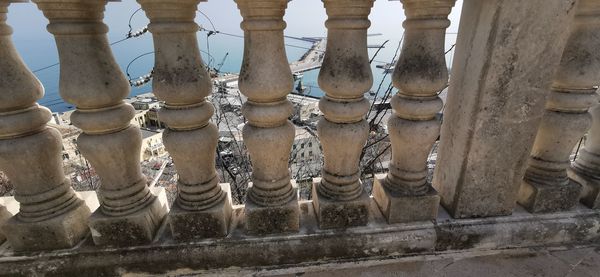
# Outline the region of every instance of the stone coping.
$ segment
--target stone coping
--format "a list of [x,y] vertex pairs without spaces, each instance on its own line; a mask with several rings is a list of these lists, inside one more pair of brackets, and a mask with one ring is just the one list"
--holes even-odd
[[199,270],[236,267],[289,266],[310,262],[344,261],[437,254],[468,250],[489,250],[547,246],[582,245],[599,242],[600,212],[578,205],[573,211],[538,215],[530,214],[519,206],[511,216],[474,219],[452,219],[441,207],[437,219],[433,222],[421,222],[406,224],[387,224],[372,198],[368,225],[341,230],[318,230],[311,201],[300,201],[301,213],[300,232],[291,234],[271,235],[263,237],[245,235],[243,206],[235,206],[229,236],[221,239],[208,239],[187,243],[175,242],[164,222],[153,243],[149,245],[124,248],[105,248],[94,246],[89,236],[75,248],[66,250],[23,254],[14,253],[6,242],[0,249],[0,275],[44,273],[63,276],[81,276],[82,271],[89,275],[120,275],[124,273],[157,274],[175,273],[178,269]]

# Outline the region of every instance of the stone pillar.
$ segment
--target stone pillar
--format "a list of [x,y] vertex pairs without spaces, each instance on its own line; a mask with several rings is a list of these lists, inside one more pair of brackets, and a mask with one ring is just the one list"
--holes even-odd
[[[568,64],[569,68],[581,74],[576,76],[577,84],[577,91],[588,92],[600,84],[600,54],[598,50],[600,47],[600,4],[596,1],[584,0],[580,0],[576,22],[571,39],[574,49],[580,52],[575,56],[568,51],[564,54],[574,56],[575,58],[572,65]],[[577,160],[572,165],[569,171],[569,177],[583,186],[583,190],[581,202],[591,208],[597,209],[600,208],[600,107],[596,98],[595,105],[590,110],[592,118],[592,126],[588,133],[584,148],[580,150]]]
[[[0,205],[0,244],[2,244],[5,240],[6,242],[6,237],[3,230],[2,231],[3,227],[2,226],[13,216],[4,206]],[[82,229],[85,230],[85,229],[86,228]]]
[[569,27],[574,14],[574,0],[560,1],[533,0],[523,1],[494,1],[464,0],[455,56],[453,63],[447,102],[445,108],[439,149],[433,184],[440,194],[442,205],[456,218],[478,217],[508,215],[512,213],[537,130],[542,118],[549,87],[563,51],[569,32]]
[[[63,172],[61,154],[61,134],[55,129],[48,127],[47,123],[51,118],[51,111],[35,103],[43,96],[44,90],[40,82],[26,66],[16,50],[11,40],[12,29],[6,24],[9,0],[0,0],[0,168],[14,184],[15,198],[20,204],[19,212],[1,227],[13,249],[17,251],[32,251],[71,248],[84,238],[88,232],[86,224],[90,211],[83,201],[76,196]],[[0,211],[0,218],[6,217],[5,211]]]
[[600,2],[593,0],[580,0],[577,5],[575,19],[559,66],[553,81],[544,116],[535,140],[523,182],[519,194],[518,202],[529,211],[534,213],[563,211],[570,209],[578,202],[582,185],[569,179],[567,173],[570,163],[570,156],[575,146],[591,125],[592,119],[587,110],[597,102],[596,87],[600,82],[600,11]]
[[312,193],[313,204],[321,229],[338,228],[367,225],[370,198],[361,184],[359,166],[361,151],[367,140],[369,128],[365,116],[369,108],[369,101],[364,97],[364,93],[371,89],[373,80],[367,52],[367,30],[370,25],[369,16],[374,0],[323,0],[329,18],[325,24],[328,30],[328,39],[324,59],[318,81],[320,86],[327,94],[319,101],[319,107],[325,116],[319,121],[317,131],[323,149],[324,163],[321,180],[314,183]]
[[596,104],[590,111],[592,118],[592,126],[587,135],[585,145],[580,151],[575,162],[571,166],[568,170],[568,175],[570,179],[582,185],[582,191],[580,195],[580,201],[591,209],[600,209],[600,105]]
[[138,0],[150,19],[149,31],[153,34],[155,53],[155,62],[153,84],[154,94],[166,104],[159,110],[159,118],[166,123],[167,127],[163,134],[164,145],[173,158],[179,176],[178,187],[180,192],[168,216],[174,239],[185,240],[227,235],[228,226],[232,211],[228,185],[226,193],[221,189],[215,168],[215,160],[218,137],[218,128],[209,121],[215,111],[213,105],[205,100],[212,91],[212,81],[201,59],[196,36],[199,27],[194,21],[199,0]]
[[436,95],[447,86],[448,73],[445,57],[445,30],[450,24],[448,16],[456,0],[430,0],[426,1],[412,0],[402,0],[407,18],[403,25],[405,30],[402,52],[394,70],[393,79],[394,86],[400,91],[392,98],[391,103],[394,113],[387,122],[392,144],[392,158],[386,179],[375,178],[373,194],[375,200],[389,223],[431,220],[436,218],[440,199],[436,191],[427,180],[428,171],[427,160],[432,147],[439,136],[441,121],[438,115],[443,106],[443,101]]
[[287,99],[287,94],[293,90],[292,74],[285,54],[283,31],[286,25],[283,19],[288,0],[235,0],[244,19],[241,26],[244,31],[244,55],[239,80],[239,89],[248,99],[241,109],[248,122],[243,129],[243,137],[252,162],[252,183],[247,194],[245,210],[247,232],[253,234],[260,234],[284,232],[296,232],[299,228],[299,207],[297,201],[297,190],[293,184],[288,166],[288,161],[295,134],[294,125],[287,119],[293,113],[293,106]]
[[106,25],[102,23],[104,7],[108,0],[34,0],[49,20],[48,30],[55,36],[60,62],[60,94],[66,101],[75,105],[77,109],[71,116],[72,123],[84,132],[76,139],[80,151],[90,162],[101,179],[101,186],[98,192],[101,206],[90,218],[89,224],[94,242],[99,245],[119,246],[141,244],[151,242],[168,209],[149,189],[140,168],[141,134],[139,129],[130,123],[135,113],[133,107],[122,100],[129,94],[129,83],[115,61],[106,36],[108,29]]

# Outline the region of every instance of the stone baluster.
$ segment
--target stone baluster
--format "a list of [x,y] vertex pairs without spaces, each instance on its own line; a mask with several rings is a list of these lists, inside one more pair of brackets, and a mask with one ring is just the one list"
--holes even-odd
[[600,105],[596,104],[590,111],[592,118],[592,126],[587,135],[585,146],[581,149],[575,161],[568,170],[569,178],[582,185],[581,202],[590,208],[595,209],[600,209]]
[[[12,216],[12,214],[8,211],[6,207],[2,205],[0,205],[0,244],[2,244],[6,239],[6,237],[2,229],[2,227]],[[85,230],[85,226],[84,229],[82,230]]]
[[591,125],[593,119],[587,110],[597,102],[596,87],[600,82],[600,6],[600,2],[593,0],[582,0],[577,4],[575,19],[559,66],[554,78],[543,118],[534,143],[529,163],[519,195],[518,202],[531,212],[552,212],[570,209],[578,202],[581,190],[581,185],[568,178],[567,170],[570,164],[570,156],[577,143]]
[[[179,175],[179,194],[169,216],[172,233],[176,239],[187,239],[222,236],[227,234],[229,220],[231,216],[231,202],[229,194],[221,189],[215,168],[215,159],[218,136],[218,128],[209,121],[214,112],[214,106],[205,100],[212,90],[211,79],[201,59],[196,36],[198,25],[194,22],[197,7],[201,0],[138,0],[150,19],[149,31],[153,34],[155,53],[155,62],[153,84],[154,93],[166,104],[159,112],[161,120],[167,124],[163,137],[166,148],[172,156]],[[228,185],[223,187],[229,191]]]
[[448,16],[456,0],[402,0],[407,18],[404,23],[405,33],[401,55],[395,67],[393,78],[394,86],[400,91],[390,100],[394,114],[389,118],[388,127],[392,144],[392,158],[387,177],[375,179],[373,194],[375,200],[389,223],[431,220],[436,217],[440,199],[438,194],[427,180],[428,171],[427,160],[432,147],[439,136],[441,123],[438,113],[442,108],[444,102],[436,95],[447,86],[448,74],[444,51],[445,43],[445,30],[450,24]]
[[146,179],[142,174],[140,165],[141,137],[140,130],[129,123],[134,116],[134,108],[122,100],[129,94],[129,84],[113,57],[106,34],[109,28],[102,22],[104,9],[108,0],[34,0],[49,20],[48,30],[54,35],[59,53],[60,67],[60,94],[66,101],[75,105],[77,109],[71,116],[72,123],[83,131],[76,141],[81,152],[90,162],[101,179],[101,185],[99,192],[100,207],[90,218],[89,224],[94,242],[99,245],[131,245],[151,242],[167,211],[166,203],[162,203],[149,190]]
[[62,170],[61,151],[61,133],[55,129],[48,127],[47,123],[51,118],[51,111],[35,103],[43,96],[44,90],[40,82],[26,66],[16,50],[11,40],[12,29],[6,24],[9,3],[16,1],[0,0],[0,170],[4,171],[13,184],[15,191],[15,198],[20,204],[19,212],[2,226],[2,230],[15,251],[33,251],[74,247],[88,232],[86,222],[91,212],[83,201],[76,196]]
[[297,201],[297,192],[288,168],[288,161],[295,133],[294,127],[288,118],[293,113],[293,107],[287,99],[287,94],[293,90],[293,81],[284,46],[283,30],[287,26],[283,19],[288,0],[235,0],[243,18],[241,26],[244,31],[244,55],[239,80],[239,89],[248,99],[241,109],[248,122],[243,129],[243,137],[252,162],[252,184],[247,193],[245,211],[247,232],[253,234],[261,234],[298,231],[299,226],[299,207]]
[[[592,90],[600,84],[600,53],[596,50],[600,48],[600,2],[587,0],[580,2],[577,16],[578,21],[574,27],[574,32],[572,36],[578,41],[573,43],[573,51],[583,51],[583,55],[574,57],[586,57],[577,59],[578,64],[571,66],[572,70],[580,70],[581,74],[578,78],[584,78],[578,84],[588,90]],[[592,126],[588,133],[587,139],[575,162],[568,171],[569,177],[582,185],[583,187],[581,202],[591,208],[597,209],[600,208],[600,106],[596,100],[595,105],[590,110],[592,118]]]
[[361,183],[359,166],[361,151],[367,140],[369,128],[365,116],[369,108],[369,101],[364,97],[364,93],[371,89],[373,80],[368,58],[367,43],[367,30],[371,24],[368,18],[374,0],[323,0],[329,18],[325,24],[328,30],[328,39],[323,64],[319,74],[319,86],[327,93],[320,101],[319,106],[324,115],[318,124],[318,134],[323,149],[324,163],[321,181],[316,180],[313,185],[312,199],[321,229],[367,225],[369,202],[369,197]]

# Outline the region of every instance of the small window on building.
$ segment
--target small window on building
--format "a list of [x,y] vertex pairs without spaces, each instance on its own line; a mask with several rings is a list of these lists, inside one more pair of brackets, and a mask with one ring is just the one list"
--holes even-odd
[[304,148],[305,147],[305,143],[302,143],[301,146],[301,148]]

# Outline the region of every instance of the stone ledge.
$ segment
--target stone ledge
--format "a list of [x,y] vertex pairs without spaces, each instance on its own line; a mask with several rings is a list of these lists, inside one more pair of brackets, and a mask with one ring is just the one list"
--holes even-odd
[[124,272],[151,274],[164,274],[181,269],[200,270],[216,268],[270,266],[284,266],[307,262],[337,261],[436,254],[465,250],[487,250],[597,243],[600,237],[600,211],[591,210],[579,205],[573,211],[550,214],[532,215],[519,207],[512,216],[476,219],[451,219],[445,211],[441,208],[436,221],[405,224],[387,224],[372,199],[368,225],[344,230],[318,230],[311,201],[300,202],[301,220],[299,233],[261,237],[245,235],[241,205],[234,208],[231,231],[227,238],[201,240],[189,243],[179,243],[173,240],[168,228],[162,227],[153,244],[126,248],[96,248],[89,237],[76,248],[68,250],[34,253],[27,255],[14,254],[6,242],[0,249],[0,274],[31,274],[33,268],[38,273],[47,273],[65,276],[80,276],[83,271],[88,275],[118,275]]

